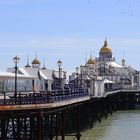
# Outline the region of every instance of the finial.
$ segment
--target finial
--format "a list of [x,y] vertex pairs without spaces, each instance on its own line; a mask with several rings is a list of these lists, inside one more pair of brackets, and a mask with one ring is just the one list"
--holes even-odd
[[105,36],[104,46],[107,46],[107,38]]
[[85,63],[87,63],[87,51],[85,54]]
[[46,69],[45,62],[45,56],[44,58],[44,64],[42,69]]
[[92,59],[92,52],[91,50],[90,58]]
[[37,59],[37,52],[35,52],[35,59]]
[[123,52],[123,60],[124,58],[124,50]]
[[123,57],[122,62],[122,66],[125,66],[125,62],[124,55],[124,50],[123,52]]
[[27,52],[27,65],[29,65],[29,54]]
[[30,67],[29,62],[29,54],[27,52],[27,65],[24,67]]
[[124,50],[123,52],[123,57],[122,62],[125,62],[124,55]]
[[92,59],[94,59],[95,55],[95,51],[92,51]]

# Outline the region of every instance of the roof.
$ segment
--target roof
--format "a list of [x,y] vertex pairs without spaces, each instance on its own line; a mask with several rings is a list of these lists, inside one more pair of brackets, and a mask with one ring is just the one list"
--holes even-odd
[[40,69],[36,68],[28,67],[30,68],[25,68],[23,69],[27,72],[25,73],[29,73],[27,74],[35,77],[38,77],[38,70]]
[[29,76],[29,75],[25,69],[20,67],[19,66],[18,71],[19,71],[23,74],[27,76]]
[[43,79],[47,80],[46,74],[45,76],[43,72],[39,70],[39,74]]
[[95,64],[95,62],[91,57],[87,62],[87,64]]
[[[52,80],[52,73],[53,71],[48,69],[44,69],[34,68],[30,67],[32,68],[24,68],[25,70],[28,74],[29,75],[36,77],[40,76],[45,80]],[[39,74],[39,75],[38,76],[38,74]]]
[[123,67],[117,63],[113,61],[112,61],[107,64],[111,67]]
[[[8,72],[4,72],[0,71],[0,79],[4,80],[7,79],[14,79],[15,77],[15,73]],[[34,77],[25,75],[19,74],[17,74],[17,78],[20,79],[32,79]]]
[[32,62],[32,64],[40,64],[40,62],[36,57]]
[[[45,78],[48,80],[52,80],[52,76],[53,70],[45,69],[40,69],[40,70],[42,74],[42,76],[44,75],[44,79]],[[42,78],[43,78],[43,77],[42,77]]]
[[123,57],[122,62],[125,62],[125,59]]
[[107,41],[105,39],[103,47],[100,49],[100,53],[112,53],[112,51],[108,46]]

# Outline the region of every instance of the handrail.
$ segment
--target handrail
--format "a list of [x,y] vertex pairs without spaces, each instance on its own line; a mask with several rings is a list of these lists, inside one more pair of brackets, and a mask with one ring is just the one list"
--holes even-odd
[[79,89],[81,88],[77,89],[63,90],[52,91],[50,93],[49,91],[45,93],[46,92],[40,93],[42,92],[38,93],[33,92],[31,93],[18,93],[18,97],[16,98],[13,97],[9,98],[5,92],[0,96],[4,98],[0,99],[0,105],[14,105],[31,104],[40,104],[56,102],[66,100],[77,98],[83,97],[88,95],[88,93],[87,89]]
[[132,90],[130,91],[136,90],[140,90],[140,87],[118,87],[116,88],[107,88],[106,87],[105,92],[112,92],[118,90]]

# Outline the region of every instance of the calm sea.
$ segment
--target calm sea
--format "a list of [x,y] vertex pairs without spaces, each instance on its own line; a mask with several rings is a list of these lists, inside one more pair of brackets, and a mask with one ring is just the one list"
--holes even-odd
[[[107,119],[103,119],[101,123],[96,122],[93,129],[87,130],[82,132],[82,135],[81,140],[140,140],[140,110],[134,110],[130,111],[119,111],[112,114],[114,115],[110,115]],[[76,138],[72,137],[66,137],[66,140],[76,140]]]

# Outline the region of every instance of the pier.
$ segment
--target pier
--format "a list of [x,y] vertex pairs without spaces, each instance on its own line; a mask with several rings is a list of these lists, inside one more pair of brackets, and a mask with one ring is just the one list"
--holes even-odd
[[126,64],[124,59],[122,59],[122,65],[118,64],[112,56],[112,50],[108,46],[107,40],[105,39],[104,43],[99,52],[99,57],[94,59],[91,55],[84,65],[76,67],[76,71],[69,75],[69,79],[67,83],[66,71],[62,69],[62,60],[57,60],[58,70],[51,70],[46,68],[45,65],[41,69],[39,60],[36,55],[30,66],[28,61],[26,67],[18,67],[17,65],[20,59],[17,55],[13,59],[15,64],[15,68],[9,68],[7,72],[0,72],[0,139],[5,140],[65,140],[65,136],[74,136],[75,139],[80,140],[82,136],[81,131],[85,129],[93,129],[95,121],[102,122],[102,118],[106,118],[114,112],[118,110],[125,110],[134,109],[140,106],[140,72],[131,67]]
[[[112,0],[105,1],[97,0],[0,0],[0,93],[0,140],[139,140],[140,122],[140,67],[139,63],[140,51],[140,27],[140,0]],[[138,115],[135,114],[137,111]]]
[[61,137],[62,140],[65,140],[65,136],[70,136],[70,132],[79,140],[81,136],[80,131],[86,126],[93,128],[95,120],[101,122],[102,117],[108,118],[108,114],[112,114],[115,111],[122,109],[135,109],[136,105],[140,105],[140,90],[124,89],[106,92],[101,97],[89,96],[88,89],[79,89],[75,89],[68,91],[54,91],[51,93],[37,93],[27,94],[20,93],[20,96],[17,98],[15,103],[15,98],[6,99],[6,93],[2,94],[4,95],[3,99],[0,99],[0,139],[5,140],[11,139],[18,140],[24,140],[28,139],[33,140],[41,140],[46,139],[51,140],[55,139],[56,140]]

